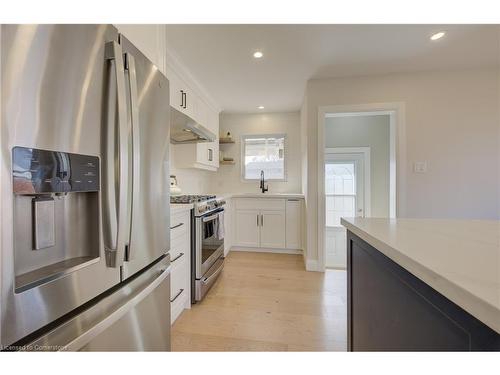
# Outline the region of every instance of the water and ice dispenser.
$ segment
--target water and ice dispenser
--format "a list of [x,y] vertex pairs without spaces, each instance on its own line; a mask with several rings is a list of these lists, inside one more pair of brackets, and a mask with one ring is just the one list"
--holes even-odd
[[99,258],[99,157],[21,147],[14,147],[12,151],[13,171],[14,227],[14,240],[15,288],[18,293],[59,277]]

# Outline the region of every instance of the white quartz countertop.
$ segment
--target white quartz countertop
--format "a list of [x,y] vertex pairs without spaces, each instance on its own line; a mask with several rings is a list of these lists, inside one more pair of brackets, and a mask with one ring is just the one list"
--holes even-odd
[[464,220],[405,219],[357,218],[341,219],[342,224],[349,230],[469,313],[500,334],[500,221]]
[[298,199],[304,199],[304,195],[299,193],[271,193],[265,192],[267,193],[221,193],[215,194],[219,197],[230,198],[269,198]]

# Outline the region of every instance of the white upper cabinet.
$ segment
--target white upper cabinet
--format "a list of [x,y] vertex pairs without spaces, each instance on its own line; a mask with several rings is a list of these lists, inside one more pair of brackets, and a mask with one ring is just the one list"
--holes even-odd
[[197,95],[180,76],[171,69],[167,69],[167,78],[169,79],[170,87],[170,106],[185,114],[197,122],[203,124],[203,123],[197,114],[197,105],[199,100]]
[[167,52],[166,74],[170,82],[170,106],[183,113],[215,134],[216,138],[215,142],[208,142],[189,144],[172,144],[173,158],[173,163],[176,168],[195,168],[216,171],[219,166],[219,110],[203,89],[199,86],[191,75],[174,56]]
[[165,62],[166,60],[166,42],[165,25],[151,24],[140,25],[128,24],[116,24],[115,26],[121,34],[122,34],[128,39],[149,59],[158,67],[161,72],[165,74],[166,70]]

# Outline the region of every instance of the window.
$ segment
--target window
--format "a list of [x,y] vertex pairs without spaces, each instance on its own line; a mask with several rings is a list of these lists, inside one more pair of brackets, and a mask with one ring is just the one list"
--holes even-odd
[[354,217],[356,204],[356,192],[355,163],[347,161],[342,163],[329,163],[325,164],[325,182],[326,204],[326,226],[330,227],[341,226],[340,221],[340,217]]
[[244,180],[256,180],[260,179],[261,171],[264,171],[266,180],[277,180],[286,181],[285,146],[286,134],[274,134],[272,135],[248,135],[242,137],[242,176]]

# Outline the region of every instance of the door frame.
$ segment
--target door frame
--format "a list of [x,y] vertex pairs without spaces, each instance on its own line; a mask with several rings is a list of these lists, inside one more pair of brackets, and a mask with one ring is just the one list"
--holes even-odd
[[[344,155],[361,154],[363,158],[363,202],[364,207],[363,212],[365,217],[371,217],[371,158],[370,154],[371,150],[370,147],[336,147],[334,148],[325,148],[325,157],[327,154]],[[326,156],[324,162],[326,162]]]
[[394,218],[398,216],[403,216],[406,211],[405,203],[406,181],[406,147],[405,124],[405,104],[401,102],[391,102],[387,103],[376,103],[345,105],[330,105],[318,107],[317,140],[317,174],[318,178],[317,221],[317,235],[318,271],[325,272],[325,228],[326,216],[322,207],[325,207],[324,174],[325,152],[325,117],[365,116],[370,115],[390,115],[390,137],[389,194],[389,217]]

